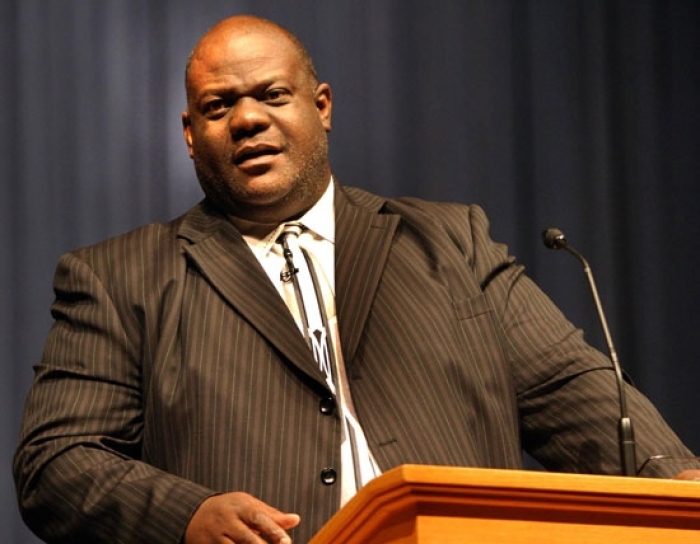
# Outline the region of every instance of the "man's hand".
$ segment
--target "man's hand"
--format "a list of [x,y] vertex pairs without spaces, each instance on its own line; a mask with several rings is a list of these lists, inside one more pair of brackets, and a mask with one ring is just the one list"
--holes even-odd
[[248,494],[239,491],[210,497],[203,502],[195,512],[186,529],[184,544],[210,544],[230,541],[237,544],[291,544],[292,540],[285,531],[299,525],[300,517],[296,514],[283,513]]
[[681,472],[674,477],[674,479],[683,480],[700,481],[700,470],[694,469],[690,469]]

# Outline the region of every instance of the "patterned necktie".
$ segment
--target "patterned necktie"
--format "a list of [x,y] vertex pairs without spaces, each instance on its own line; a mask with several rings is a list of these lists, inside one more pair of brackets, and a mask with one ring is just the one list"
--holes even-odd
[[[278,239],[282,246],[286,266],[280,274],[280,280],[288,286],[292,285],[294,293],[294,301],[287,301],[293,314],[295,305],[298,310],[297,321],[331,392],[336,396],[342,423],[342,443],[341,447],[342,481],[341,504],[345,503],[356,491],[381,472],[372,457],[363,431],[355,416],[345,375],[339,346],[333,344],[339,343],[335,315],[335,305],[331,288],[314,269],[312,257],[299,244],[299,236],[305,228],[298,223],[289,223],[284,226],[284,230]],[[329,317],[333,317],[333,325],[329,325]]]
[[280,273],[281,281],[292,284],[295,295],[296,305],[299,315],[295,316],[300,322],[301,330],[326,381],[332,392],[336,393],[333,375],[334,364],[332,359],[333,355],[330,343],[329,332],[327,324],[328,320],[321,287],[308,254],[300,247],[298,238],[302,231],[301,225],[296,223],[286,224],[280,239],[287,268]]

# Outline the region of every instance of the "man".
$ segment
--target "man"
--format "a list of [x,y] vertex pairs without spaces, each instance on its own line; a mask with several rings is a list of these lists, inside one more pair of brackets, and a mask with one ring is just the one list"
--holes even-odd
[[[619,474],[616,424],[619,411],[615,381],[607,359],[582,341],[582,337],[525,275],[502,245],[490,241],[486,217],[479,208],[406,199],[388,200],[332,181],[327,151],[332,102],[331,87],[318,81],[309,57],[295,37],[271,22],[241,15],[218,23],[197,45],[186,68],[187,110],[183,115],[184,136],[206,199],[186,214],[166,225],[152,225],[62,257],[55,276],[54,324],[28,398],[21,439],[14,466],[21,508],[28,525],[46,540],[60,542],[275,542],[307,542],[357,487],[347,474],[364,474],[356,459],[377,472],[405,463],[521,468],[521,446],[552,470]],[[330,376],[321,369],[284,299],[285,281],[299,272],[278,240],[286,222],[301,222],[307,239],[334,296],[337,319],[327,310],[334,366]],[[629,386],[629,406],[637,427],[638,463],[655,454],[692,457],[643,395]],[[650,464],[648,475],[697,477],[696,462]],[[350,432],[359,439],[346,449]]]

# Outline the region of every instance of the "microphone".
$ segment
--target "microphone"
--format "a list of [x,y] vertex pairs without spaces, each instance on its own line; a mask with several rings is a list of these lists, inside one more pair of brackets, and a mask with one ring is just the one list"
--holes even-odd
[[282,240],[283,252],[283,256],[285,260],[287,266],[287,270],[280,272],[280,280],[285,283],[293,280],[293,276],[297,274],[299,270],[295,265],[293,259],[293,254],[291,250],[288,245],[285,233],[279,238]]
[[557,228],[548,228],[542,232],[543,241],[546,247],[557,250],[564,249],[578,259],[583,266],[593,297],[609,352],[617,383],[620,409],[619,434],[618,438],[620,451],[622,476],[634,476],[636,472],[636,447],[632,422],[628,414],[624,380],[621,368],[604,313],[592,271],[588,262],[576,249],[570,246],[563,232]]

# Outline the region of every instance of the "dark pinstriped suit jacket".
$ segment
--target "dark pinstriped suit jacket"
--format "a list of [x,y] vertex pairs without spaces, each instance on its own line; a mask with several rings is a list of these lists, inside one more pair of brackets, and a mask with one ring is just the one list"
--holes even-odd
[[[21,505],[27,522],[43,537],[61,542],[62,535],[77,542],[178,542],[195,507],[214,491],[244,490],[284,510],[301,513],[303,525],[293,533],[296,542],[305,542],[338,509],[338,486],[321,482],[321,469],[338,466],[340,434],[336,416],[321,413],[318,403],[329,395],[308,349],[281,298],[234,227],[205,202],[170,224],[150,226],[62,257],[57,272],[53,327],[29,397],[22,436],[15,464]],[[616,437],[617,395],[608,360],[583,342],[582,337],[525,275],[503,247],[489,240],[487,219],[479,208],[413,200],[387,200],[356,189],[337,189],[336,288],[342,346],[355,405],[377,461],[383,470],[404,463],[418,463],[521,468],[521,444],[548,468],[562,471],[618,473]],[[639,460],[656,453],[690,454],[646,400],[633,389],[630,401],[637,432]]]

